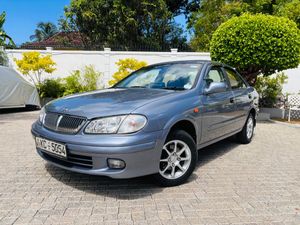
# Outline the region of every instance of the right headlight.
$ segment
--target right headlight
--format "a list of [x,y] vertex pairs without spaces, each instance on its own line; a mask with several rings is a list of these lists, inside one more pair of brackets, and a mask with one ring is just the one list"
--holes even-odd
[[89,123],[85,129],[85,133],[94,134],[111,134],[116,133],[125,134],[132,133],[136,132],[140,130],[146,125],[147,121],[146,117],[141,115],[124,115],[120,116],[115,116],[102,118],[93,120]]

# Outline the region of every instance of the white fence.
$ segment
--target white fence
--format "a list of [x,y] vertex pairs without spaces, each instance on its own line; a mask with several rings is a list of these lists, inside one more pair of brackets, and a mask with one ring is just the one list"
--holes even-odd
[[[87,65],[94,65],[96,69],[104,74],[103,78],[103,82],[106,86],[114,72],[116,72],[117,68],[115,64],[119,59],[130,58],[134,58],[145,61],[149,64],[152,64],[161,62],[183,60],[202,60],[200,59],[209,60],[210,58],[210,53],[192,52],[177,52],[177,49],[173,49],[169,52],[150,52],[110,51],[109,47],[102,51],[75,51],[67,50],[69,51],[52,50],[50,48],[47,50],[37,50],[43,54],[51,54],[53,59],[57,64],[56,68],[57,68],[51,76],[54,77],[64,77],[69,75],[74,70],[83,69]],[[300,91],[300,66],[299,68],[285,71],[288,76],[289,76],[288,83],[284,85],[284,92],[297,93]],[[21,59],[22,53],[31,50],[6,50],[9,60],[10,66],[16,68],[13,58]]]

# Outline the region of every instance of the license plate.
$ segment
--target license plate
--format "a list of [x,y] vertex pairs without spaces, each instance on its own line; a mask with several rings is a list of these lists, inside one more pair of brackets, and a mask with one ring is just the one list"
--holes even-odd
[[53,154],[58,156],[61,157],[65,158],[67,157],[66,146],[62,144],[55,142],[42,138],[36,137],[35,141],[36,143],[36,147]]

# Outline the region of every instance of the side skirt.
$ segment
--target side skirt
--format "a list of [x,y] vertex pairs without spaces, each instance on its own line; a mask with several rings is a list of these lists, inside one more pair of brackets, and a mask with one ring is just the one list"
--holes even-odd
[[215,139],[201,144],[197,146],[198,151],[199,150],[205,147],[220,141],[234,135],[238,133],[242,130],[242,129],[243,128],[239,129],[230,133],[227,134]]

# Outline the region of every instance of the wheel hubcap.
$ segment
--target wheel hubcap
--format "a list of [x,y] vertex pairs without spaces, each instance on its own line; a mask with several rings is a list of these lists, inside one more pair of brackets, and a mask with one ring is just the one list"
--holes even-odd
[[246,135],[247,133],[247,138],[250,139],[252,137],[253,133],[254,124],[253,121],[252,117],[249,117],[248,121],[247,122],[247,130]]
[[180,177],[185,174],[189,167],[191,162],[191,151],[188,145],[182,141],[178,140],[172,140],[164,145],[160,161],[159,169],[159,173],[164,177],[168,179],[176,179]]

